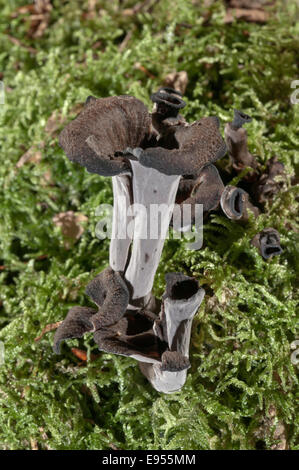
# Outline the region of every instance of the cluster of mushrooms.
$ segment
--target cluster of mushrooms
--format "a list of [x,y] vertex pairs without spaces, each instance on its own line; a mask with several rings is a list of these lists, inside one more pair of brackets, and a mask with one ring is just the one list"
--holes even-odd
[[[164,86],[151,96],[154,105],[153,112],[149,113],[145,105],[134,97],[126,95],[97,99],[91,96],[87,98],[84,108],[78,116],[64,128],[59,137],[59,142],[69,159],[82,165],[90,172],[112,177],[114,199],[112,231],[110,246],[109,266],[92,280],[86,287],[86,292],[98,308],[77,306],[70,309],[65,319],[57,330],[54,339],[54,352],[59,353],[62,340],[81,337],[88,332],[93,332],[94,339],[101,351],[132,357],[138,361],[141,370],[156,390],[165,393],[175,392],[184,385],[189,367],[189,349],[192,321],[204,297],[205,293],[195,278],[179,273],[166,273],[166,289],[160,301],[152,293],[153,283],[172,215],[166,208],[177,202],[183,210],[184,204],[202,204],[204,214],[220,209],[232,220],[247,221],[249,209],[257,216],[260,211],[249,201],[249,196],[243,189],[224,185],[214,162],[224,156],[228,150],[234,165],[238,171],[248,166],[255,168],[255,160],[247,150],[247,133],[241,126],[251,119],[243,113],[235,110],[234,120],[225,127],[225,142],[219,130],[219,121],[217,117],[205,117],[190,124],[178,113],[185,105],[180,92]],[[255,236],[253,242],[265,259],[281,252],[278,233],[271,227]],[[138,236],[146,226],[151,204],[163,205],[165,210],[159,222],[159,236],[155,238]],[[270,167],[268,177],[257,183],[257,191],[262,196],[276,184],[273,174],[277,174],[277,162],[272,162],[275,168]],[[142,204],[145,210],[138,212],[129,220],[124,217],[125,209],[132,204]],[[132,236],[119,237],[128,222],[133,223],[134,228]]]

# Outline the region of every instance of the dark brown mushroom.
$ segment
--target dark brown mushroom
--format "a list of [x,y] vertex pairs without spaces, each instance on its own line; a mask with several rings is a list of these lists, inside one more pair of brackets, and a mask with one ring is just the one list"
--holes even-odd
[[110,267],[108,267],[92,280],[86,287],[86,293],[99,308],[98,312],[90,319],[94,327],[94,331],[102,327],[114,324],[122,318],[128,306],[130,297],[128,288],[120,273],[116,272]]
[[151,100],[158,105],[157,106],[154,113],[161,116],[162,118],[177,117],[179,110],[185,107],[186,105],[182,98],[182,94],[180,92],[169,87],[162,87],[158,91],[151,95]]
[[280,255],[283,251],[280,245],[280,236],[278,231],[273,228],[267,228],[255,235],[255,237],[251,240],[251,244],[256,247],[261,255],[265,260],[270,259],[274,256]]
[[[137,312],[126,311],[123,317],[113,324],[102,326],[94,332],[94,339],[101,351],[132,357],[139,361],[142,372],[147,376],[156,389],[165,393],[170,393],[181,388],[186,380],[186,371],[190,366],[189,357],[189,345],[191,332],[192,320],[204,297],[204,290],[198,287],[198,283],[195,279],[180,273],[171,273],[166,275],[166,290],[163,296],[161,309],[159,317],[147,310],[141,310]],[[61,342],[65,339],[82,337],[86,331],[94,331],[93,319],[96,311],[91,308],[73,307],[69,312],[65,320],[56,332],[54,340],[54,351],[59,354]],[[103,306],[105,302],[105,286],[99,286],[96,278],[89,286],[89,294],[97,304]],[[111,273],[107,273],[106,278],[108,279]]]
[[185,206],[189,204],[191,205],[191,214],[192,224],[195,222],[195,204],[203,204],[203,214],[207,213],[218,208],[220,201],[221,195],[224,189],[224,185],[217,169],[214,165],[210,164],[203,168],[198,177],[192,179],[186,178],[182,178],[179,185],[176,202],[180,204],[181,211],[183,211]]
[[[60,133],[59,140],[68,157],[82,165],[92,172],[113,177],[113,189],[115,198],[124,196],[124,202],[117,204],[113,214],[113,233],[117,234],[126,224],[123,214],[123,205],[142,204],[144,210],[130,215],[134,230],[122,240],[114,239],[110,246],[110,266],[89,283],[85,291],[97,305],[98,310],[73,307],[57,332],[54,347],[57,352],[62,339],[82,336],[84,332],[93,331],[95,340],[101,350],[132,357],[149,366],[144,372],[156,388],[167,393],[178,389],[184,384],[189,363],[188,359],[192,320],[204,296],[204,292],[193,278],[176,273],[167,277],[167,289],[163,298],[159,317],[148,310],[153,305],[151,292],[167,231],[172,209],[181,175],[192,175],[196,180],[191,196],[198,202],[201,194],[205,208],[209,210],[218,204],[222,186],[218,171],[210,163],[224,155],[226,147],[219,131],[219,120],[213,117],[204,118],[190,125],[177,113],[185,105],[180,94],[169,88],[163,88],[152,96],[156,108],[151,116],[141,101],[129,96],[124,96],[99,99],[88,97],[83,112]],[[145,226],[152,205],[158,206],[161,211],[153,216],[158,222],[158,236],[142,237],[140,233]]]
[[173,136],[177,148],[167,149],[161,146],[157,147],[147,148],[142,152],[139,158],[139,162],[144,166],[153,168],[167,175],[198,175],[204,166],[217,160],[225,155],[226,151],[226,146],[219,131],[219,121],[217,117],[205,117],[191,124],[184,126],[179,125],[173,127]]
[[162,304],[159,317],[154,324],[153,329],[159,340],[167,346],[161,357],[160,363],[149,363],[144,361],[140,363],[140,368],[142,372],[152,384],[156,390],[165,393],[171,393],[178,390],[184,385],[187,375],[187,370],[190,366],[189,357],[189,346],[191,333],[192,321],[204,297],[205,293],[203,289],[199,288],[198,283],[194,278],[185,275],[181,273],[168,273],[166,276],[166,290],[162,298]]
[[153,314],[144,310],[137,312],[127,312],[123,318],[113,325],[99,329],[94,334],[94,339],[100,350],[109,353],[128,356],[140,361],[154,363],[160,363],[162,352],[166,349],[166,345],[161,342],[154,333],[153,328],[154,321]]
[[129,291],[119,272],[114,272],[109,266],[91,281],[86,288],[86,292],[98,307],[98,310],[78,306],[70,309],[65,319],[59,327],[55,335],[54,342],[54,351],[59,354],[60,344],[65,339],[82,337],[85,333],[117,323],[125,314],[129,301]]
[[151,95],[151,100],[155,103],[153,111],[151,116],[154,129],[158,132],[160,142],[160,146],[166,146],[166,148],[171,148],[176,144],[173,136],[174,126],[185,125],[186,123],[185,119],[179,114],[179,110],[185,107],[186,103],[183,101],[181,93],[169,87],[160,88],[156,93]]
[[[257,200],[260,204],[264,204],[267,201],[271,201],[274,195],[278,193],[281,189],[284,183],[285,175],[284,165],[278,161],[277,157],[272,157],[267,163],[265,173],[261,176],[254,189],[255,196]],[[281,177],[279,182],[276,180],[277,175]]]
[[222,209],[226,216],[231,219],[238,221],[247,222],[249,218],[248,210],[252,211],[255,217],[258,217],[259,213],[259,209],[251,204],[249,200],[249,195],[242,189],[237,187],[231,186],[226,186],[221,196],[220,203]]
[[75,306],[70,309],[65,319],[56,331],[54,338],[53,350],[56,354],[60,354],[60,346],[62,341],[68,339],[74,338],[78,338],[82,337],[85,333],[93,330],[93,325],[91,321],[92,316],[96,313],[96,309],[85,307]]
[[231,122],[226,124],[224,132],[225,136],[226,143],[229,155],[231,159],[233,167],[236,171],[242,171],[246,167],[250,167],[256,170],[257,164],[255,159],[248,149],[247,140],[247,132],[242,126],[247,123],[251,122],[251,117],[242,112],[234,109],[234,120]]
[[89,98],[88,102],[79,115],[64,128],[59,137],[59,142],[69,159],[85,167],[89,172],[96,173],[106,176],[113,176],[130,170],[130,164],[126,159],[118,156],[128,147],[140,147],[150,134],[151,121],[146,107],[140,100],[128,95],[119,96],[97,99]]

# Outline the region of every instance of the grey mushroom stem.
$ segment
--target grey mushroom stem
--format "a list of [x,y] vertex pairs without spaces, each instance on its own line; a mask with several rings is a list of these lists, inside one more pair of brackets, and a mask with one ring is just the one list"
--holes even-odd
[[[133,242],[131,254],[128,266],[125,272],[125,278],[132,290],[131,301],[134,307],[135,301],[139,307],[148,300],[152,289],[155,274],[158,267],[166,236],[168,232],[169,224],[176,195],[179,183],[180,176],[176,175],[172,176],[166,175],[154,169],[144,167],[137,161],[132,160],[131,163],[133,175],[133,198],[134,204],[138,204],[134,216],[134,225]],[[145,299],[143,303],[141,299]]]
[[194,317],[204,297],[205,292],[202,288],[198,288],[196,292],[191,295],[181,299],[177,299],[171,294],[165,296],[160,316],[160,320],[155,323],[154,330],[158,337],[164,337],[169,347],[169,351],[164,352],[162,356],[162,363],[153,362],[152,364],[141,362],[140,369],[157,391],[164,393],[172,393],[180,390],[186,381],[187,371],[190,366],[189,359],[189,351],[192,323]]
[[113,194],[114,198],[112,228],[112,234],[110,244],[109,260],[111,268],[115,271],[125,272],[130,246],[132,239],[127,229],[128,223],[131,223],[132,219],[128,214],[128,210],[133,201],[132,200],[132,180],[130,172],[112,177]]

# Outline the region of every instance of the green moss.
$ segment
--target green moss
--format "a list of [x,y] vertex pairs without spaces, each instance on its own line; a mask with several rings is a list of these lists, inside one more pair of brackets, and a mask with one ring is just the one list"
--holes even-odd
[[[278,422],[284,422],[289,448],[298,449],[297,369],[290,361],[290,345],[297,335],[295,276],[298,264],[295,230],[295,190],[290,181],[298,161],[298,105],[290,104],[291,82],[296,79],[298,25],[291,19],[295,17],[295,1],[279,2],[277,11],[266,25],[240,22],[227,25],[223,23],[224,5],[217,0],[208,8],[194,2],[178,1],[175,10],[171,1],[162,0],[148,12],[131,17],[123,16],[123,9],[132,6],[134,2],[101,1],[101,15],[87,16],[87,1],[54,1],[49,25],[42,38],[33,40],[26,36],[28,25],[24,15],[11,19],[11,12],[26,1],[0,2],[2,12],[0,27],[0,68],[7,91],[5,107],[0,105],[0,225],[0,283],[0,339],[5,343],[5,364],[0,366],[0,448],[29,449],[33,439],[41,449],[108,449],[114,446],[123,449],[251,449],[262,445],[269,450],[275,442],[274,430]],[[90,94],[101,96],[130,93],[149,103],[149,94],[160,85],[166,74],[175,70],[187,70],[188,78],[186,118],[190,121],[209,114],[218,114],[224,123],[231,119],[233,107],[241,108],[255,119],[248,128],[250,148],[262,165],[275,154],[286,165],[288,184],[261,217],[242,228],[219,215],[213,215],[204,230],[205,247],[198,251],[187,251],[180,241],[170,240],[166,243],[155,284],[156,295],[163,293],[165,271],[184,271],[197,277],[207,293],[194,324],[191,349],[191,365],[186,386],[180,393],[166,397],[154,391],[141,374],[133,360],[101,353],[84,368],[71,352],[71,345],[77,345],[97,355],[97,349],[91,336],[65,344],[61,357],[54,355],[51,348],[53,333],[46,334],[40,342],[33,341],[45,325],[63,319],[71,305],[89,303],[84,293],[86,282],[107,265],[109,244],[96,239],[94,233],[96,222],[95,209],[101,202],[111,202],[111,182],[70,163],[58,146],[55,136],[45,132],[45,125],[54,111],[62,112],[64,117]],[[89,218],[87,230],[72,249],[65,250],[60,232],[53,225],[52,216],[67,209],[83,213]],[[281,256],[265,263],[249,243],[253,235],[268,225],[279,230],[284,251]],[[28,163],[18,169],[14,166],[25,151],[41,144],[42,160],[37,164]],[[270,427],[261,428],[273,405],[277,415]],[[133,34],[124,51],[118,49],[129,29]],[[134,66],[141,62],[155,79],[149,77]],[[7,34],[21,41],[23,46],[12,45]],[[45,173],[51,171],[51,181],[45,181]],[[35,47],[37,54],[30,53],[26,47]],[[203,22],[202,13],[210,16]]]

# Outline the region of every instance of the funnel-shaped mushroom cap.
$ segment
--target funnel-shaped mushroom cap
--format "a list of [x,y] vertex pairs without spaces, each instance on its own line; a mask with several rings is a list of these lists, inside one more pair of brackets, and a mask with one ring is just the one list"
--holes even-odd
[[273,228],[267,228],[255,235],[255,236],[251,241],[252,245],[256,247],[259,251],[262,256],[265,260],[270,259],[274,256],[280,255],[283,251],[280,245],[280,236],[277,230]]
[[211,163],[224,156],[226,152],[226,146],[219,130],[219,121],[217,117],[205,117],[187,126],[179,126],[174,134],[175,139],[177,143],[177,148],[170,150],[162,147],[148,148],[140,156],[140,163],[145,166],[154,168],[159,171],[168,175],[197,175],[206,164]]
[[185,108],[186,104],[181,97],[181,93],[173,89],[168,87],[163,87],[165,88],[160,88],[157,92],[151,95],[151,100],[158,105],[157,106],[156,112],[164,117],[176,117],[180,109]]
[[202,204],[202,207],[204,214],[217,208],[219,204],[221,196],[224,190],[224,186],[218,171],[214,165],[211,164],[204,167],[197,178],[181,178],[179,189],[177,195],[176,202],[181,204],[182,211],[184,210],[184,206],[191,205],[191,211],[192,223],[195,223],[195,210],[196,204]]
[[232,123],[233,127],[237,129],[241,128],[244,125],[242,124],[250,123],[252,120],[252,118],[248,115],[241,111],[236,109],[234,109],[234,119]]
[[223,191],[221,197],[220,201],[221,207],[226,216],[232,220],[236,220],[241,219],[244,211],[244,206],[246,199],[246,192],[242,189],[237,187],[231,186],[226,186]]
[[130,169],[129,163],[123,158],[115,157],[116,152],[121,152],[128,147],[141,147],[142,143],[149,133],[151,121],[146,107],[140,100],[128,95],[124,95],[99,99],[90,99],[80,114],[64,128],[59,137],[59,142],[61,146],[70,160],[76,162],[85,167],[88,171],[106,176],[113,176]]
[[91,321],[91,317],[96,313],[95,309],[87,307],[75,306],[70,309],[65,319],[59,327],[56,332],[54,338],[54,343],[53,348],[55,353],[59,354],[62,341],[73,338],[79,338],[83,336],[86,332],[93,330],[93,325]]

